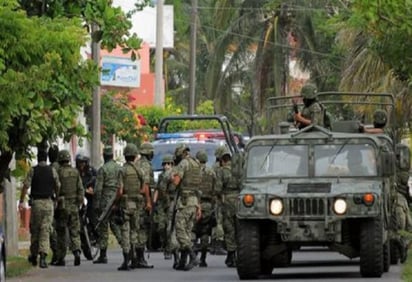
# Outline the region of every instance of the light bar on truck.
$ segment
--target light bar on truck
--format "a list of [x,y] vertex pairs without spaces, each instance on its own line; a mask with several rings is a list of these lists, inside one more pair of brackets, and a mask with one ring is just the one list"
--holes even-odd
[[186,133],[188,132],[182,133],[158,133],[156,136],[156,140],[163,139],[163,140],[170,139],[189,138],[193,138],[198,140],[217,139],[224,139],[225,137],[224,133],[222,132],[215,132],[202,131],[198,132],[192,132]]

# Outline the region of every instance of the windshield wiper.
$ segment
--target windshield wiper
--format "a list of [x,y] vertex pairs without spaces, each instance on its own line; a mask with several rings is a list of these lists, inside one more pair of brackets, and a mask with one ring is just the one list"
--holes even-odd
[[269,151],[266,155],[259,169],[260,171],[263,167],[263,166],[267,160],[273,149],[277,144],[278,140],[276,140],[272,146]]

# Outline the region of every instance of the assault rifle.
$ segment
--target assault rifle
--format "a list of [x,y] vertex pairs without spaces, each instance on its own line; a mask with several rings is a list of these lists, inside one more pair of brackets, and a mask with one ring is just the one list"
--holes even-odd
[[95,226],[95,230],[97,230],[101,223],[109,218],[113,211],[113,207],[117,204],[117,194],[114,194],[112,198],[110,200],[108,204],[104,210],[99,217],[97,222]]
[[180,196],[180,190],[181,189],[177,188],[174,197],[173,202],[174,202],[172,214],[171,221],[170,225],[168,225],[168,229],[167,232],[168,236],[167,236],[169,239],[175,227],[175,222],[177,210],[177,203]]

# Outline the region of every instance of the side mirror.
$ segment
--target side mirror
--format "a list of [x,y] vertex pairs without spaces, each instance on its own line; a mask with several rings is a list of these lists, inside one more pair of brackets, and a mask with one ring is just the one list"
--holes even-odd
[[381,161],[382,175],[385,177],[389,177],[394,175],[395,173],[395,157],[393,153],[394,152],[382,152],[381,155]]
[[398,165],[401,170],[408,171],[410,170],[410,160],[411,154],[410,156],[410,151],[409,147],[403,144],[397,144],[395,147],[395,151],[398,164]]

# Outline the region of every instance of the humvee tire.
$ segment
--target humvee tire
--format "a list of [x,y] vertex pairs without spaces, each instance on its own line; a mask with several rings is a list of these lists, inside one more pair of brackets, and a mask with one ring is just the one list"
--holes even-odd
[[391,262],[390,242],[390,241],[389,238],[383,246],[383,272],[388,272],[390,268]]
[[237,259],[236,265],[238,274],[240,280],[256,279],[261,273],[261,262],[260,239],[260,231],[259,224],[253,221],[247,220],[238,220],[237,230],[238,236],[237,235],[238,240]]
[[379,219],[374,219],[372,220],[367,220],[361,224],[360,237],[360,272],[363,277],[381,277],[383,270],[383,231],[382,221]]

